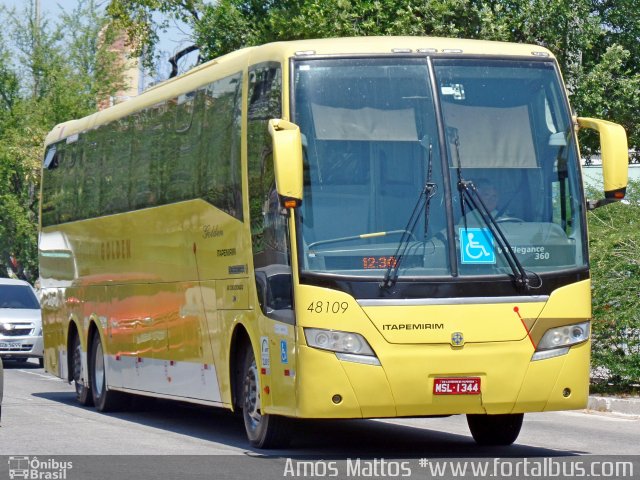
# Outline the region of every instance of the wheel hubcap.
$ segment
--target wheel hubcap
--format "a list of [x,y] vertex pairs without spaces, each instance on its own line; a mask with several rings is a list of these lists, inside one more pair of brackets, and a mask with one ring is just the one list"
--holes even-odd
[[97,343],[94,364],[95,384],[95,388],[97,396],[100,396],[102,393],[104,385],[104,359],[102,347],[100,342]]
[[77,392],[81,390],[83,386],[81,383],[82,366],[81,363],[81,347],[78,341],[75,347],[74,351],[73,362],[73,378],[75,386]]
[[253,429],[257,428],[262,418],[260,411],[260,398],[258,390],[258,373],[255,361],[254,360],[248,370],[245,380],[244,408],[245,416]]

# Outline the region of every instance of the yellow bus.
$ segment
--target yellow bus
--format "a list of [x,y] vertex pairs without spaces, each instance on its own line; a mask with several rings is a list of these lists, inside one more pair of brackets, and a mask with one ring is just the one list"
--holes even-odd
[[[166,398],[242,411],[249,441],[258,448],[286,445],[294,418],[385,418],[466,414],[471,433],[479,444],[506,445],[517,439],[525,412],[584,408],[588,396],[591,304],[586,222],[586,209],[625,197],[627,148],[625,130],[610,122],[573,116],[554,55],[539,46],[439,38],[383,37],[294,41],[247,48],[212,61],[124,103],[56,127],[46,138],[43,166],[40,251],[46,370],[74,384],[78,401],[102,411],[125,407],[132,394]],[[604,199],[585,202],[576,133],[579,126],[599,130],[604,168]]]

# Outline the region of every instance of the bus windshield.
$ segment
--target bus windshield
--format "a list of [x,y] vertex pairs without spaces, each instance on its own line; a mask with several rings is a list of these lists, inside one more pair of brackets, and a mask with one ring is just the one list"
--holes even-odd
[[[548,60],[384,58],[312,59],[296,62],[294,72],[295,122],[301,127],[305,163],[304,196],[300,214],[303,271],[353,277],[383,278],[388,269],[397,267],[399,278],[481,275],[508,275],[512,273],[506,249],[511,249],[526,271],[536,274],[586,267],[583,201],[572,122],[554,62]],[[475,190],[476,203],[465,197],[463,187]],[[421,201],[428,184],[430,202]],[[491,219],[479,213],[480,201]],[[498,241],[494,224],[507,243]]]

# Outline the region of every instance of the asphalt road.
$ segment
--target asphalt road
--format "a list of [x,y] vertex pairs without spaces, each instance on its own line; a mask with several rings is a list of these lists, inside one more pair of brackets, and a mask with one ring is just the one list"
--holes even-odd
[[[247,478],[257,473],[260,478],[309,477],[361,477],[400,478],[411,469],[411,478],[434,478],[424,474],[425,461],[419,466],[420,458],[433,463],[447,459],[479,458],[488,461],[498,458],[550,458],[575,461],[576,456],[640,455],[640,419],[592,412],[560,412],[528,414],[516,444],[510,447],[480,448],[472,440],[463,416],[429,419],[306,422],[299,424],[291,449],[276,451],[259,451],[251,448],[245,437],[241,418],[225,411],[172,402],[147,400],[138,402],[133,411],[105,414],[75,404],[73,387],[42,371],[34,362],[23,366],[6,361],[5,366],[5,384],[0,433],[0,456],[39,458],[42,463],[48,459],[74,458],[75,466],[65,478],[169,478]],[[381,463],[368,465],[379,470],[345,470],[345,461],[358,458]],[[8,462],[0,459],[0,478],[4,478]],[[265,455],[278,457],[268,464],[259,461]],[[384,461],[398,463],[385,471]],[[640,457],[636,457],[637,470],[634,475],[640,475]],[[109,455],[118,457],[69,457],[78,456]],[[296,462],[301,462],[307,470],[302,472]],[[159,470],[155,477],[148,472]]]

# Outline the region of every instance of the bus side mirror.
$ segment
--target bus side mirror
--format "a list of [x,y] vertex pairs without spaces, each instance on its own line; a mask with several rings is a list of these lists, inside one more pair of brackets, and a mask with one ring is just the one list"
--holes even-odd
[[297,125],[282,119],[271,119],[268,124],[268,129],[272,138],[275,180],[277,191],[285,207],[291,207],[299,205],[303,196],[303,162],[301,133]]
[[597,130],[600,136],[600,140],[605,199],[587,202],[588,209],[592,209],[623,199],[625,195],[628,181],[628,149],[626,132],[621,125],[598,119],[582,117],[577,119],[579,127]]
[[270,318],[294,325],[292,278],[290,266],[274,264],[269,266],[256,269],[255,273],[256,281],[256,286],[260,307],[264,315]]

